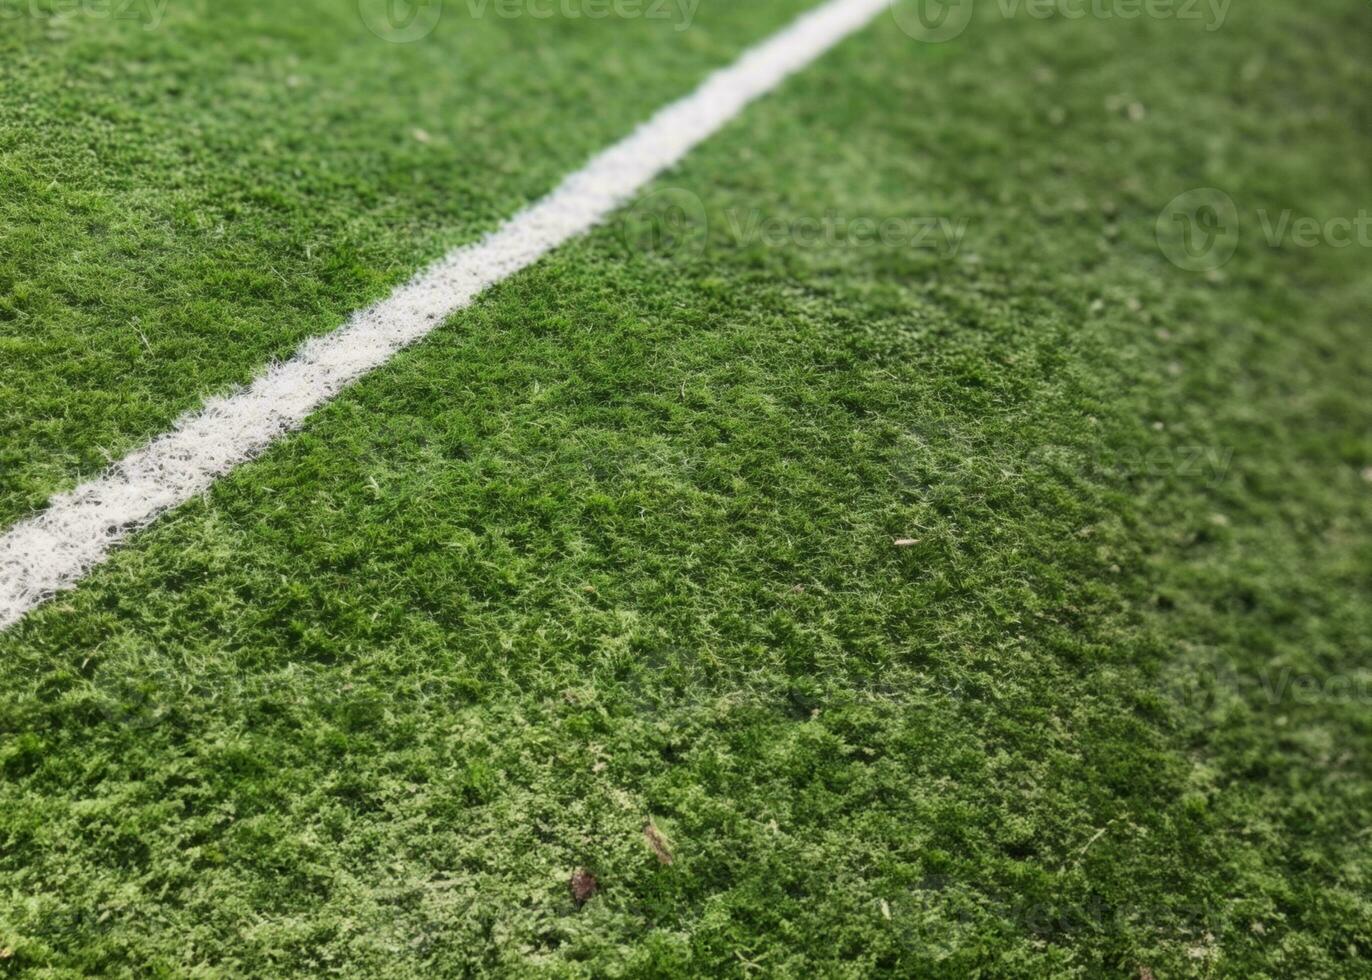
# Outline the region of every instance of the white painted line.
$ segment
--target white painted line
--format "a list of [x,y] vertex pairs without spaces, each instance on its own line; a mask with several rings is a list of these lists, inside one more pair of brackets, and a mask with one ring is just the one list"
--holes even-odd
[[0,539],[0,629],[6,628],[53,594],[72,587],[126,536],[188,500],[294,428],[348,384],[388,361],[399,349],[416,342],[490,286],[531,265],[549,251],[598,224],[655,177],[738,114],[747,105],[871,20],[890,0],[829,0],[709,77],[693,93],[669,105],[626,138],[598,154],[544,198],[516,215],[484,240],[457,249],[380,302],[357,313],[337,331],[305,342],[290,360],[273,365],[246,388],[206,402],[202,408],[179,419],[172,430],[124,458],[99,477],[53,498],[44,511],[11,527]]

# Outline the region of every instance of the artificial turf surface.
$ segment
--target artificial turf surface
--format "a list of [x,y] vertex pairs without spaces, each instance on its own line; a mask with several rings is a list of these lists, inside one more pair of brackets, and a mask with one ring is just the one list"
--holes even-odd
[[490,230],[662,105],[809,6],[804,0],[703,6],[681,31],[675,19],[473,18],[457,3],[422,42],[387,44],[369,31],[358,11],[389,0],[263,3],[252,0],[170,0],[155,31],[139,20],[77,14],[4,18],[8,12],[51,9],[49,0],[0,0],[0,433],[0,521],[7,525],[162,431],[209,393],[248,381],[271,358],[288,356],[304,338],[326,332],[452,247]]
[[[1235,5],[1218,31],[1178,19],[1006,19],[990,4],[956,42],[920,45],[883,17],[700,148],[622,220],[515,277],[322,411],[300,432],[137,538],[87,581],[0,636],[0,971],[41,975],[506,975],[1361,976],[1371,955],[1372,433],[1368,248],[1269,246],[1256,212],[1349,218],[1368,206],[1372,8],[1350,0]],[[12,520],[194,404],[500,218],[801,7],[701,8],[693,28],[478,22],[504,48],[454,28],[407,47],[364,41],[348,17],[308,5],[243,21],[189,4],[148,37],[117,35],[143,73],[122,70],[84,21],[47,40],[36,25],[2,68],[3,515]],[[1243,218],[1236,256],[1210,274],[1171,265],[1154,239],[1157,216],[1176,195],[1202,185],[1227,191]],[[965,230],[956,248],[866,243],[813,227],[937,217]],[[257,76],[296,55],[330,83],[297,102]],[[661,242],[636,233],[663,199],[706,215]],[[191,119],[238,149],[182,165]],[[90,146],[107,126],[128,166],[101,166]],[[579,868],[597,879],[579,906],[568,885]],[[159,329],[128,340],[129,316]],[[349,61],[389,66],[380,80]]]

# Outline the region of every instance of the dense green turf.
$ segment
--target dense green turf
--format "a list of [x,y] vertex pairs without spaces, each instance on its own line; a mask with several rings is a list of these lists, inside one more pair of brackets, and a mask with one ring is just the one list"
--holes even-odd
[[[920,46],[884,18],[698,151],[658,187],[706,211],[709,232],[654,251],[612,226],[515,278],[320,413],[302,432],[137,539],[88,581],[0,637],[8,680],[0,712],[0,969],[153,974],[547,975],[1362,976],[1372,955],[1368,811],[1372,811],[1372,458],[1367,249],[1269,247],[1253,217],[1260,208],[1328,219],[1369,207],[1369,8],[1348,0],[1235,8],[1220,31],[1173,20],[1003,20],[992,7],[955,43]],[[341,289],[261,227],[234,232],[252,263],[280,252],[287,282],[242,308],[242,351],[210,331],[177,334],[186,359],[244,353],[216,382],[409,270],[393,265],[491,221],[616,127],[582,112],[546,147],[517,112],[445,171],[431,160],[419,187],[332,211],[337,187],[294,187],[284,225],[362,221]],[[1245,229],[1233,262],[1208,276],[1170,265],[1153,241],[1156,217],[1179,192],[1210,184],[1232,195]],[[836,242],[767,244],[752,232],[823,220],[942,217],[967,228],[957,251]],[[616,113],[688,88],[700,65],[744,40],[742,30],[692,58],[663,46],[632,54],[619,77],[644,73]],[[41,447],[41,411],[19,405],[4,457],[40,460],[9,481],[11,507],[86,464]],[[134,380],[159,407],[102,422],[126,444],[186,400],[151,357]],[[434,188],[461,184],[480,197],[478,221]],[[578,867],[596,875],[599,891],[578,908],[568,886]],[[192,303],[216,287],[204,270],[173,284]],[[124,301],[164,318],[178,301],[143,292]],[[534,112],[552,93],[489,92]],[[187,269],[219,257],[208,237],[186,255]],[[673,857],[664,865],[644,836],[650,820]],[[256,305],[283,310],[259,339]],[[420,44],[399,57],[442,64]]]
[[[413,44],[387,44],[371,33],[358,15],[358,0],[263,4],[254,0],[170,0],[156,31],[135,20],[83,15],[0,19],[0,433],[0,522],[9,523],[164,429],[206,394],[249,379],[270,358],[288,355],[303,338],[324,332],[449,248],[490,229],[707,72],[809,5],[804,0],[703,6],[681,32],[674,19],[471,18],[456,0],[429,36]],[[48,7],[50,0],[0,0],[0,15]]]

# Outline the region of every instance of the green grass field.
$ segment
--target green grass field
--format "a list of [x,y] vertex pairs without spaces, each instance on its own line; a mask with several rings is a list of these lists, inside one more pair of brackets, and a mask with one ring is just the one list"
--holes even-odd
[[[1372,209],[1372,7],[1362,0],[1243,0],[1216,26],[1180,16],[1036,16],[995,0],[953,41],[925,44],[884,15],[696,149],[621,217],[502,284],[316,414],[303,429],[133,539],[85,580],[0,635],[0,976],[514,976],[1357,977],[1372,973],[1372,247],[1355,220]],[[10,525],[226,390],[548,191],[566,173],[811,4],[703,2],[691,21],[480,16],[452,1],[432,34],[408,45],[378,40],[351,3],[169,0],[158,26],[25,2],[0,24],[0,524]],[[1181,268],[1168,202],[1203,186],[1227,193],[1240,219],[1234,257],[1217,269]],[[664,240],[640,234],[668,204],[691,219]]]

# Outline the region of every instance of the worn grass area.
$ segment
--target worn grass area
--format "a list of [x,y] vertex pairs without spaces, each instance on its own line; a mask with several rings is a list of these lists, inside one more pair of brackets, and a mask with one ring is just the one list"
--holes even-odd
[[[319,414],[305,430],[144,534],[87,582],[0,637],[8,680],[0,708],[0,969],[13,973],[510,975],[1359,976],[1372,955],[1368,810],[1372,810],[1372,501],[1366,248],[1269,246],[1255,214],[1348,217],[1368,207],[1368,17],[1360,2],[1263,3],[1234,9],[1220,31],[1171,20],[1004,20],[989,9],[956,43],[919,46],[883,19],[692,156],[631,217],[518,276]],[[1177,269],[1154,243],[1156,217],[1177,194],[1200,185],[1226,190],[1243,221],[1235,259],[1210,275]],[[929,217],[966,229],[956,248],[857,243],[876,221]],[[680,208],[666,242],[635,233],[668,204]],[[427,225],[432,200],[401,204]]]

